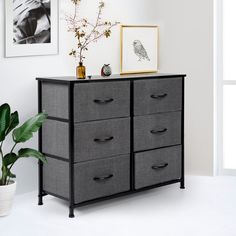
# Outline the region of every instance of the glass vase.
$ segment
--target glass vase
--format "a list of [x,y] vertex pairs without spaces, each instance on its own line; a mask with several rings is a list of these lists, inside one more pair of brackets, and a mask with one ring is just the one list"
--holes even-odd
[[85,79],[86,77],[86,68],[81,61],[78,66],[76,68],[76,75],[77,79]]

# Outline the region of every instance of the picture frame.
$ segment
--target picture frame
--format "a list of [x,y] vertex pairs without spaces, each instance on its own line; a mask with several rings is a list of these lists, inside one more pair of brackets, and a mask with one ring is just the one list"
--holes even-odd
[[5,0],[5,57],[19,57],[28,56],[47,55],[51,55],[58,54],[58,32],[59,4],[58,0],[47,0],[40,2],[40,1],[16,0]]
[[124,74],[147,73],[153,73],[158,72],[159,60],[159,26],[155,25],[121,25],[120,34],[120,74]]

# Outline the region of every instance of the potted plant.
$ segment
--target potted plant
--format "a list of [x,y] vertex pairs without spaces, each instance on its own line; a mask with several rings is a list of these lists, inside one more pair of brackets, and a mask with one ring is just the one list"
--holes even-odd
[[[40,152],[34,149],[28,148],[21,148],[16,153],[15,149],[18,144],[24,143],[33,137],[33,133],[37,132],[42,125],[44,121],[47,117],[47,114],[41,113],[31,118],[17,128],[19,124],[19,119],[18,112],[16,111],[12,113],[9,104],[4,104],[0,106],[0,152],[1,164],[0,187],[0,216],[4,216],[9,214],[14,196],[16,187],[16,182],[13,180],[17,177],[12,173],[12,168],[19,159],[33,157],[45,163],[46,159],[44,155]],[[12,132],[13,145],[9,153],[4,153],[3,148],[3,144],[5,140]]]

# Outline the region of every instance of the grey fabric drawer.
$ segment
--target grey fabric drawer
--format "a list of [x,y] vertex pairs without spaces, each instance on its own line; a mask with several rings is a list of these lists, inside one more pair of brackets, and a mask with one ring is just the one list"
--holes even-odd
[[67,162],[48,157],[47,158],[47,163],[43,165],[43,190],[60,196],[69,199],[69,162]]
[[160,147],[181,144],[181,112],[172,112],[168,113],[165,113],[153,115],[142,116],[134,117],[134,151],[140,151],[148,149],[152,149]]
[[69,127],[68,123],[53,120],[49,120],[47,119],[44,123],[42,127],[42,151],[47,154],[49,154],[68,159],[69,157],[69,136],[68,138],[69,132],[68,134]]
[[[112,195],[117,193],[124,192],[130,190],[130,155],[122,155],[120,156],[87,162],[79,163],[75,164],[74,168],[75,168],[74,174],[75,202],[78,203],[94,199],[101,197]],[[50,192],[66,198],[70,197],[69,196],[69,181],[68,168],[69,170],[68,162],[66,162],[54,159],[48,158],[48,163],[44,165],[43,184],[43,189]]]
[[157,113],[162,112],[174,111],[181,110],[182,104],[182,78],[172,78],[164,80],[163,79],[157,80],[143,80],[134,82],[134,115],[138,115],[153,114]]
[[75,150],[75,162],[85,161],[123,154],[130,153],[130,118],[121,118],[119,119],[113,119],[100,121],[96,121],[83,123],[79,123],[75,125],[75,142],[74,146]]
[[52,117],[67,119],[69,118],[68,107],[68,86],[64,84],[54,84],[46,82],[42,82],[42,110],[46,111],[47,114]]
[[[121,156],[93,161],[76,164],[75,169],[75,184],[76,182],[75,191],[75,201],[79,203],[80,202],[114,194],[127,191],[130,189],[130,156],[128,155]],[[95,180],[95,178],[102,178],[100,179]]]
[[75,84],[74,91],[74,118],[75,122],[76,122],[105,119],[112,118],[128,117],[130,114],[130,82],[126,81],[122,82],[118,81],[117,82],[95,83]]
[[179,179],[181,178],[181,146],[173,146],[175,147],[164,148],[135,154],[135,189],[137,189],[161,183],[168,181]]

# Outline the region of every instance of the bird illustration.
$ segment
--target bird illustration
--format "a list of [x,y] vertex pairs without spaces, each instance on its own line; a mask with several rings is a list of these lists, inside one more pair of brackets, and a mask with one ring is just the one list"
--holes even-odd
[[137,61],[145,60],[145,59],[149,61],[150,61],[150,59],[147,53],[147,52],[144,47],[140,40],[134,40],[133,44],[134,52],[138,57],[140,59]]

